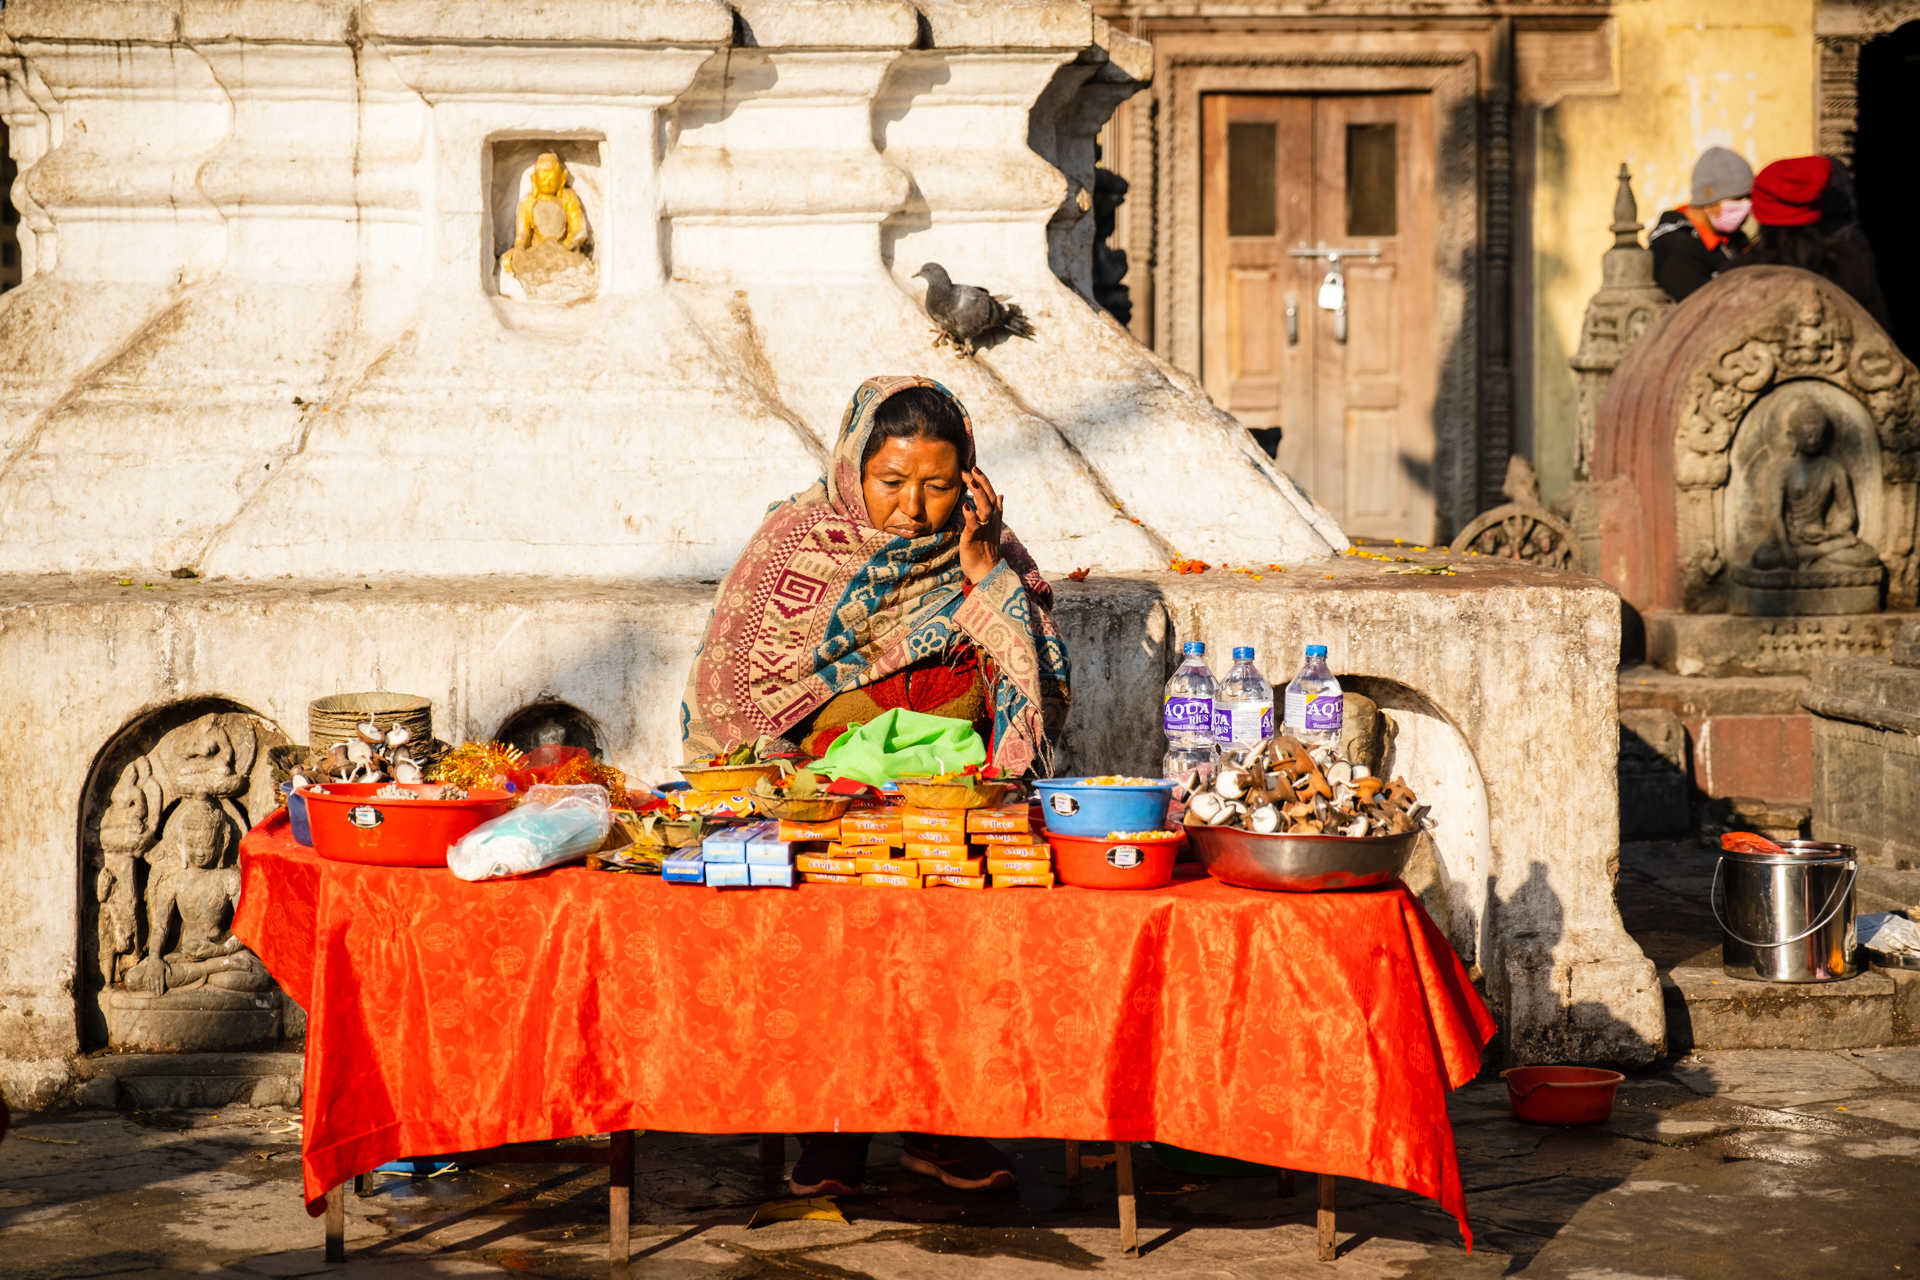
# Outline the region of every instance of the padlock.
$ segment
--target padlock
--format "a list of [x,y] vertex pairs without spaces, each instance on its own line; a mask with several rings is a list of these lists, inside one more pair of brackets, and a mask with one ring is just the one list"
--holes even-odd
[[1317,303],[1319,308],[1330,311],[1341,311],[1345,304],[1345,293],[1343,276],[1337,269],[1326,275],[1318,290]]

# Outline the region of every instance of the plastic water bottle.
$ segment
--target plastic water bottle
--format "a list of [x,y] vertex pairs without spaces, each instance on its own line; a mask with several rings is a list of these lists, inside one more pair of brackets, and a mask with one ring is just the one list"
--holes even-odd
[[1307,645],[1305,662],[1299,673],[1285,688],[1283,728],[1310,748],[1337,745],[1343,726],[1342,689],[1327,665],[1327,648],[1323,645]]
[[1205,660],[1205,643],[1189,641],[1183,645],[1184,660],[1166,684],[1163,701],[1163,727],[1168,747],[1163,765],[1165,777],[1178,778],[1197,768],[1209,778],[1217,758],[1213,730],[1215,680]]
[[1232,649],[1234,664],[1220,685],[1214,706],[1214,736],[1221,747],[1236,750],[1251,750],[1273,735],[1273,689],[1254,664],[1255,649],[1243,646]]

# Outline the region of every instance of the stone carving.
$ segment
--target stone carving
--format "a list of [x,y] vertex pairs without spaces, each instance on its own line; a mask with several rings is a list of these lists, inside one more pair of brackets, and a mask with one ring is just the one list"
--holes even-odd
[[1510,459],[1503,492],[1511,501],[1477,516],[1450,545],[1448,554],[1459,555],[1474,552],[1484,556],[1518,559],[1552,568],[1577,569],[1581,567],[1580,542],[1571,524],[1544,508],[1539,499],[1536,473],[1524,457],[1514,454]]
[[1615,242],[1603,256],[1603,286],[1590,298],[1583,321],[1580,346],[1568,362],[1576,374],[1576,451],[1573,476],[1578,483],[1590,480],[1595,426],[1606,386],[1624,354],[1653,323],[1675,304],[1654,281],[1652,252],[1640,244],[1640,225],[1628,167],[1624,162],[1620,166],[1611,227]]
[[1877,551],[1859,537],[1860,517],[1848,469],[1830,452],[1835,436],[1827,411],[1815,396],[1799,386],[1783,389],[1779,415],[1790,454],[1775,464],[1756,496],[1768,537],[1753,550],[1748,564],[1734,568],[1735,602],[1740,611],[1771,616],[1874,612],[1880,607],[1879,589],[1886,576]]
[[261,963],[230,931],[239,891],[238,836],[276,806],[266,751],[285,739],[265,723],[242,712],[214,711],[165,727],[143,752],[138,742],[111,752],[106,767],[118,766],[116,780],[98,813],[90,862],[95,869],[97,960],[102,990],[100,1006],[110,1047],[153,1051],[198,1051],[237,1047],[280,1037],[286,1003]]
[[[1673,443],[1678,545],[1685,567],[1683,594],[1689,611],[1737,610],[1765,614],[1871,612],[1880,608],[1880,584],[1886,580],[1893,603],[1911,603],[1915,592],[1913,489],[1920,462],[1920,374],[1868,320],[1856,319],[1828,282],[1803,274],[1801,283],[1732,325],[1684,377]],[[1856,508],[1849,533],[1865,550],[1843,541],[1803,565],[1804,553],[1836,535],[1801,544],[1790,564],[1780,543],[1788,534],[1767,528],[1767,511],[1786,513],[1780,479],[1788,450],[1783,413],[1806,414],[1809,430],[1829,440],[1816,451],[1836,457],[1801,463],[1803,488],[1816,471],[1830,480],[1817,488],[1825,517],[1844,523],[1844,504]],[[1835,474],[1847,479],[1841,515],[1834,511]],[[1739,444],[1758,423],[1768,439],[1764,446]],[[1742,466],[1761,468],[1760,453],[1769,454],[1761,471],[1742,477]],[[1796,590],[1818,591],[1818,596],[1782,596]],[[1762,422],[1761,405],[1770,405],[1770,422]]]
[[516,207],[514,245],[500,256],[502,278],[511,278],[526,297],[546,301],[569,301],[592,294],[596,286],[595,266],[584,250],[590,237],[586,214],[579,196],[569,184],[569,171],[556,153],[549,151],[540,153],[529,174],[527,192]]

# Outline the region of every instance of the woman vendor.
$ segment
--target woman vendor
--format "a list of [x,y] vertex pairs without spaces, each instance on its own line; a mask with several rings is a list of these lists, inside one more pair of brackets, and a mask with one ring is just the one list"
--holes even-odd
[[[718,591],[682,708],[684,736],[692,757],[764,735],[786,738],[815,758],[848,729],[895,707],[972,721],[1003,777],[1045,773],[1067,708],[1068,656],[1051,614],[1052,592],[1026,551],[1003,526],[1003,502],[977,466],[971,422],[957,398],[930,378],[895,376],[869,379],[858,388],[844,414],[823,481],[771,510]],[[1005,1156],[982,1138],[905,1133],[903,1166],[967,1191],[1011,1187],[1015,1176]],[[871,1134],[800,1134],[802,1152],[789,1184],[795,1196],[858,1193]]]

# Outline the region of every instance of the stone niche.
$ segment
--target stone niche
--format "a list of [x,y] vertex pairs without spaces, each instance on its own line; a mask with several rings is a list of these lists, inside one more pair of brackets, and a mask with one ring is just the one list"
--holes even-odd
[[487,177],[492,251],[490,275],[499,296],[538,303],[569,303],[590,299],[600,292],[599,250],[595,240],[597,229],[604,226],[604,140],[593,138],[562,139],[505,137],[492,141]]
[[267,752],[288,740],[270,722],[225,699],[198,699],[151,712],[130,723],[101,750],[88,781],[81,818],[83,969],[90,998],[82,1001],[82,1041],[123,1051],[200,1052],[257,1046],[300,1035],[304,1019],[257,960],[229,931],[239,889],[239,838],[278,805]]
[[[1818,276],[1792,268],[1763,267],[1727,272],[1668,313],[1627,353],[1611,382],[1596,427],[1594,479],[1601,526],[1600,573],[1645,620],[1651,646],[1682,674],[1758,674],[1737,657],[1766,650],[1763,638],[1791,619],[1829,618],[1823,626],[1797,625],[1794,669],[1803,673],[1832,637],[1890,639],[1892,628],[1873,624],[1882,610],[1913,609],[1920,578],[1916,549],[1916,476],[1920,474],[1920,374],[1850,296]],[[1807,437],[1796,458],[1795,435]]]

